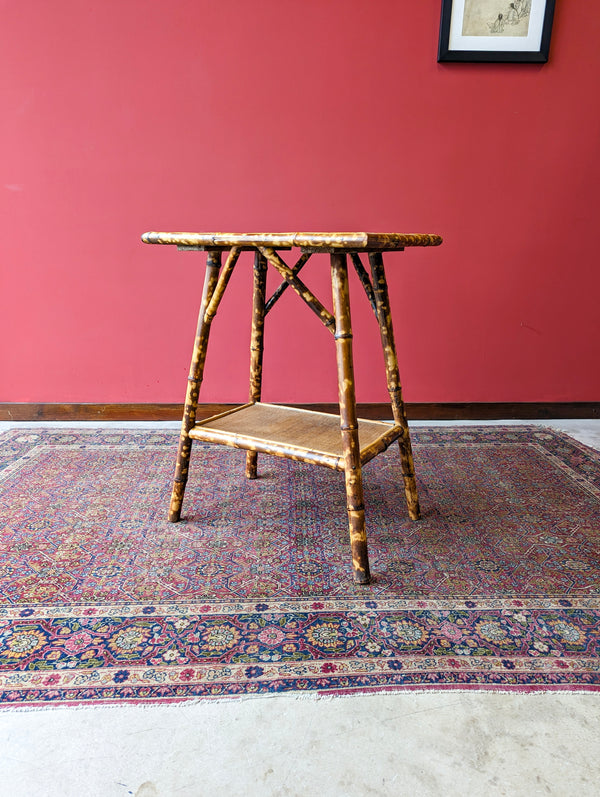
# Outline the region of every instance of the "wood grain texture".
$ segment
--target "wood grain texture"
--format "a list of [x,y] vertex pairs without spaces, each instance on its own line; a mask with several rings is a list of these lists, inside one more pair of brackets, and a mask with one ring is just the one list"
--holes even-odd
[[297,247],[320,250],[337,249],[349,251],[372,250],[388,251],[417,246],[439,246],[442,242],[441,236],[434,234],[347,232],[299,232],[277,233],[172,232],[147,232],[142,235],[142,242],[149,244],[188,246],[207,248],[213,247],[228,248],[234,246],[244,247],[253,246],[266,246],[274,248],[288,248]]
[[[54,422],[86,421],[103,423],[123,421],[140,422],[180,421],[184,410],[184,403],[116,403],[0,402],[0,422]],[[464,421],[499,420],[600,419],[600,402],[524,402],[510,403],[488,402],[437,403],[409,402],[404,404],[407,418],[414,421],[459,420]],[[358,402],[357,411],[360,418],[390,420],[393,416],[388,402]],[[238,405],[219,403],[199,403],[196,412],[197,418],[204,419]],[[339,412],[337,403],[313,402],[290,405],[295,407],[333,414]]]

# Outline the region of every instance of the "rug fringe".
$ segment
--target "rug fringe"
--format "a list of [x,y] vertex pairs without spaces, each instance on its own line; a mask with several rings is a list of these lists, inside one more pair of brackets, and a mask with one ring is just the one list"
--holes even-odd
[[479,697],[485,695],[485,700],[494,696],[509,696],[527,698],[527,700],[547,698],[551,695],[563,698],[567,695],[582,696],[600,695],[600,685],[584,689],[578,687],[571,688],[567,685],[524,687],[520,686],[512,688],[484,685],[469,687],[448,685],[429,688],[417,687],[406,687],[399,689],[363,689],[355,691],[309,692],[294,692],[263,694],[249,694],[214,697],[190,698],[151,701],[119,699],[100,703],[73,703],[63,702],[28,705],[22,704],[0,705],[0,715],[12,713],[33,713],[57,710],[82,711],[108,708],[152,710],[158,708],[182,708],[264,700],[287,700],[295,702],[314,703],[361,698],[423,696],[448,694]]

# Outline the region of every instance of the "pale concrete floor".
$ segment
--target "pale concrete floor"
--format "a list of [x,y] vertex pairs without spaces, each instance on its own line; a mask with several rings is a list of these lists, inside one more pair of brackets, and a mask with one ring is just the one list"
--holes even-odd
[[[600,793],[600,693],[505,694],[489,692],[426,692],[323,699],[282,696],[164,706],[112,706],[78,709],[53,708],[30,712],[0,711],[0,797],[11,797],[203,797],[207,795],[278,797],[350,797],[366,795],[432,795],[509,795],[543,795],[595,797]],[[585,443],[600,449],[600,421],[558,421],[541,424],[563,430]],[[0,429],[36,425],[0,423]],[[153,424],[162,428],[179,424]]]

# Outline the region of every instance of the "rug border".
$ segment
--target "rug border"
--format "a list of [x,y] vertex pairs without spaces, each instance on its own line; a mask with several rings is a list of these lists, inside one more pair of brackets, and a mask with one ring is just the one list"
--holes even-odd
[[[28,702],[24,699],[12,703],[0,701],[0,710],[20,710],[76,707],[89,708],[101,705],[153,705],[271,697],[283,695],[316,699],[373,694],[397,694],[405,692],[427,692],[434,691],[532,693],[565,692],[586,694],[600,692],[600,683],[536,683],[532,684],[486,683],[399,683],[368,686],[295,689],[277,691],[229,693],[159,697],[147,699],[127,696],[111,698],[59,700],[55,703],[47,698]],[[51,618],[80,615],[83,609],[93,608],[95,617],[111,616],[150,617],[144,610],[153,605],[157,616],[179,614],[183,611],[198,614],[200,609],[210,604],[209,611],[219,607],[223,614],[234,609],[241,611],[256,610],[256,603],[269,604],[265,612],[274,612],[270,605],[287,603],[290,610],[301,611],[300,606],[307,603],[324,603],[322,607],[311,606],[309,611],[326,613],[334,610],[334,604],[351,603],[355,610],[361,599],[356,597],[339,599],[316,595],[282,600],[263,598],[242,601],[220,600],[179,601],[171,603],[136,603],[94,604],[84,603],[50,607],[42,603],[14,603],[0,608],[0,618],[6,618],[11,610],[15,613],[47,614]],[[581,596],[547,597],[496,596],[454,597],[447,599],[365,597],[363,602],[376,603],[378,611],[393,603],[397,610],[424,609],[429,602],[441,611],[444,603],[455,610],[466,609],[479,610],[509,605],[513,608],[565,609],[565,603],[572,608],[600,608],[600,595],[588,597]],[[475,422],[471,425],[418,427],[413,430],[417,443],[419,436],[433,433],[442,437],[475,429],[492,435],[508,430],[513,434],[549,434],[555,439],[561,439],[596,462],[600,460],[600,452],[572,437],[565,431],[538,425],[482,425]],[[99,431],[111,435],[136,436],[163,435],[176,441],[178,431],[169,429],[92,428],[68,427],[53,429],[9,429],[0,431],[0,442],[4,442],[5,437],[49,434],[66,435],[97,435]],[[365,612],[376,607],[364,606]],[[248,685],[240,682],[241,689]]]

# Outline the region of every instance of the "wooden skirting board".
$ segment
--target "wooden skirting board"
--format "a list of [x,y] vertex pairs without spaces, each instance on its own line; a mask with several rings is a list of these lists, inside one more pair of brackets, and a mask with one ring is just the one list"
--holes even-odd
[[[183,404],[130,403],[0,403],[0,421],[179,421],[183,413]],[[524,419],[539,420],[555,418],[591,419],[600,418],[600,402],[525,402],[518,403],[407,403],[406,409],[409,420],[475,420]],[[357,408],[358,416],[366,419],[383,420],[391,419],[391,409],[387,403],[358,403]],[[204,419],[231,409],[235,404],[199,404],[197,419]],[[338,405],[332,403],[295,404],[293,406],[323,412],[338,413]]]

